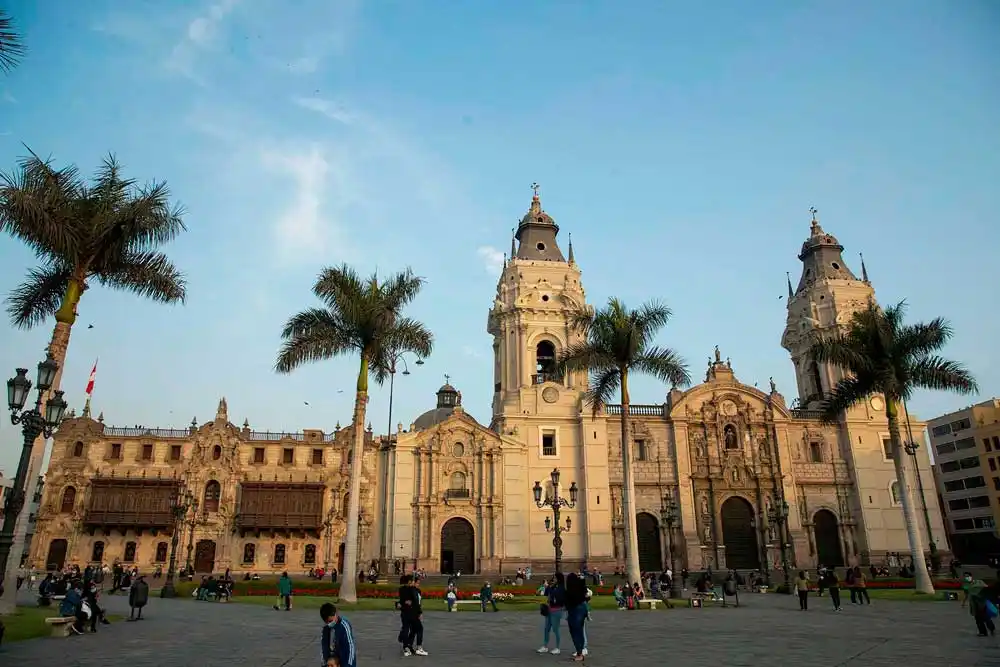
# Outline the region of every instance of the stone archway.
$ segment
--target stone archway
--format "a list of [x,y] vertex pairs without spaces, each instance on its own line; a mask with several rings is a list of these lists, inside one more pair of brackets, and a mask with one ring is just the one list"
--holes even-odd
[[840,536],[839,522],[832,511],[825,509],[820,509],[813,515],[813,526],[817,556],[817,564],[829,567],[840,567],[844,565],[843,553]]
[[471,574],[475,573],[475,541],[473,525],[467,520],[460,517],[454,517],[444,524],[441,531],[441,574],[450,574],[459,572]]
[[45,563],[46,570],[61,570],[65,565],[68,543],[66,539],[53,539],[50,543],[47,557]]
[[745,499],[734,495],[724,502],[721,509],[722,536],[725,549],[725,559],[727,568],[745,570],[760,569],[760,557],[753,506]]
[[636,523],[639,563],[641,572],[652,572],[659,571],[663,566],[659,524],[658,520],[651,514],[644,511],[636,515]]
[[216,543],[211,540],[201,540],[196,543],[193,567],[196,573],[211,574],[214,569],[216,554]]

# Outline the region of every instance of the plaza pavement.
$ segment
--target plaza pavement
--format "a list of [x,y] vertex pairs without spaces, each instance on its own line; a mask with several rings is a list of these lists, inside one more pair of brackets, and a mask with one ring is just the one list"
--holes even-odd
[[[588,628],[591,654],[585,663],[603,667],[631,667],[666,664],[719,666],[854,667],[1000,667],[1000,639],[977,638],[971,616],[956,603],[876,601],[869,607],[846,607],[839,615],[832,611],[828,598],[812,598],[810,612],[798,612],[795,598],[776,595],[747,595],[741,608],[682,609],[658,612],[597,612]],[[318,637],[321,625],[316,609],[276,612],[264,606],[152,599],[141,622],[103,625],[98,634],[62,639],[42,639],[15,643],[0,649],[2,667],[53,665],[64,667],[318,667],[319,659]],[[565,662],[572,644],[563,626],[563,657],[534,654],[541,641],[542,616],[528,612],[466,613],[427,612],[425,642],[431,657],[401,658],[396,642],[398,615],[390,612],[348,612],[359,646],[359,664],[422,662],[445,667],[480,664],[533,666]],[[127,599],[123,596],[105,598],[110,613],[127,614]]]

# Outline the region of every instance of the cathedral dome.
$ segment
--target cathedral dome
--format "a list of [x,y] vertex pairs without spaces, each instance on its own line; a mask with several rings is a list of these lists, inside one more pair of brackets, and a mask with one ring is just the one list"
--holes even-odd
[[451,384],[447,382],[436,392],[437,400],[437,404],[435,408],[420,415],[414,422],[414,429],[418,431],[430,428],[444,421],[454,413],[456,407],[461,406],[461,393],[456,390]]

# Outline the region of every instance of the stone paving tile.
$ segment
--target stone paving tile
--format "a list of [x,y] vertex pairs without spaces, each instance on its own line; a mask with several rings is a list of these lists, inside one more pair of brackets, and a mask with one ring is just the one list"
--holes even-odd
[[[956,604],[877,601],[871,607],[851,607],[835,615],[827,599],[814,599],[810,612],[800,612],[791,597],[768,595],[744,598],[744,607],[656,612],[597,612],[588,628],[591,654],[585,662],[602,667],[633,667],[667,663],[737,667],[777,663],[781,667],[920,667],[927,666],[1000,667],[1000,639],[977,639],[971,617]],[[320,623],[316,609],[278,612],[262,606],[153,599],[142,623],[118,623],[103,627],[98,634],[61,640],[45,639],[17,643],[0,650],[0,666],[122,667],[316,667],[319,663],[318,638]],[[541,642],[542,617],[531,613],[426,613],[425,645],[432,657],[404,659],[447,667],[487,661],[502,665],[528,665],[564,662],[572,645],[564,625],[562,644],[567,653],[560,657],[533,654]],[[349,614],[357,635],[361,665],[404,662],[395,643],[399,618],[391,612],[357,612]],[[125,597],[111,597],[107,603],[112,613],[127,613]]]

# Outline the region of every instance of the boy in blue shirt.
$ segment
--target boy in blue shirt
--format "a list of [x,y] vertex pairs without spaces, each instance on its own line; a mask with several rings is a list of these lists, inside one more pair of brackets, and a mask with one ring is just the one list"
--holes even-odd
[[324,625],[321,636],[322,667],[357,667],[356,648],[351,624],[339,614],[335,606],[331,603],[324,603],[320,610]]

